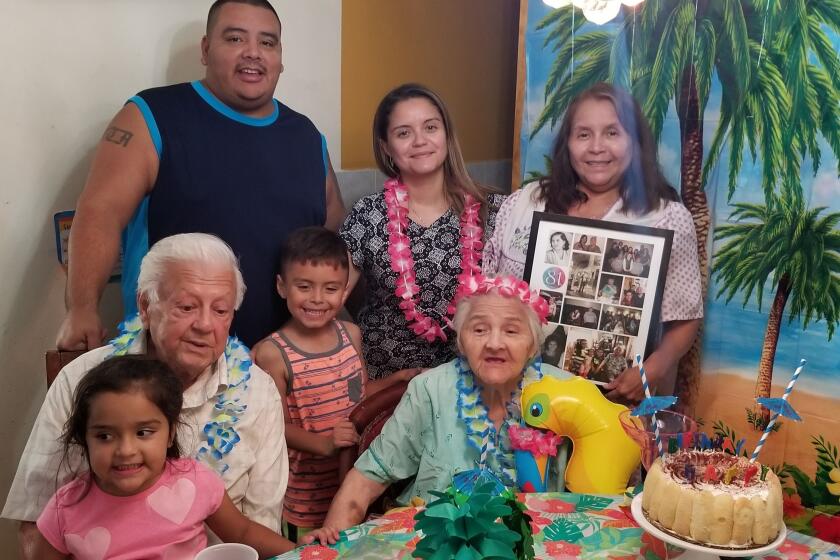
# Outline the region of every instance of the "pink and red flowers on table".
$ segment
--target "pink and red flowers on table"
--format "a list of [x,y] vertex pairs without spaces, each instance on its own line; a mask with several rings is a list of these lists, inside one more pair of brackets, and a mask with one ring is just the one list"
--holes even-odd
[[603,516],[611,518],[602,522],[602,528],[606,528],[610,527],[620,529],[638,527],[638,525],[628,513],[621,509],[615,510],[611,509],[607,509],[600,512]]
[[788,495],[784,495],[782,500],[783,504],[783,514],[786,519],[792,519],[798,517],[806,511],[802,505],[800,496],[798,494]]
[[642,547],[641,545],[640,556],[646,559],[649,555],[653,555],[654,557],[663,559],[668,558],[668,550],[664,542],[650,534],[651,533],[644,532],[641,537]]
[[560,498],[539,498],[535,495],[531,495],[527,499],[526,503],[530,512],[531,511],[542,513],[563,514],[572,513],[576,511],[576,505]]
[[575,559],[579,557],[582,549],[580,545],[578,545],[563,541],[556,542],[544,542],[545,551],[552,559]]
[[780,558],[784,558],[786,560],[809,560],[812,556],[812,552],[809,546],[787,539],[786,539],[776,551],[781,554]]
[[530,524],[533,534],[537,534],[545,527],[552,524],[553,520],[550,518],[544,517],[536,513],[529,512],[531,519]]
[[814,516],[811,522],[816,537],[822,540],[840,545],[840,516],[836,515],[829,515],[820,513]]
[[333,560],[337,558],[339,554],[337,551],[328,547],[320,545],[314,545],[303,548],[301,551],[300,556],[301,560]]

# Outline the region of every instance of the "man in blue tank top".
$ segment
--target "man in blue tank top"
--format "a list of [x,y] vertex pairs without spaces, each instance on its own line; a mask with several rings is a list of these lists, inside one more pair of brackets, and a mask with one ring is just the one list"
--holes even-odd
[[272,98],[282,68],[281,27],[277,14],[267,0],[217,0],[209,10],[206,34],[201,43],[201,59],[207,70],[203,80],[147,90],[130,99],[111,121],[97,149],[85,188],[79,199],[70,239],[70,256],[66,301],[68,310],[56,340],[59,349],[83,349],[101,346],[104,332],[98,312],[98,301],[123,245],[123,299],[127,314],[136,309],[135,292],[139,262],[150,246],[163,237],[184,232],[214,233],[226,241],[238,256],[248,292],[230,330],[251,345],[285,322],[287,311],[275,292],[274,277],[279,247],[290,232],[302,226],[323,225],[336,230],[345,214],[327,152],[325,140],[309,119]]

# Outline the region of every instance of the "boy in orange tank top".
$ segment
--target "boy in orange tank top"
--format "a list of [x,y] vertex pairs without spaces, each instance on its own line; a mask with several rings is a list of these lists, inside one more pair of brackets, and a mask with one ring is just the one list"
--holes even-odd
[[255,345],[253,354],[256,364],[271,375],[277,386],[283,402],[290,469],[289,483],[284,502],[284,532],[293,542],[310,530],[321,526],[332,499],[338,489],[337,452],[358,442],[359,436],[348,417],[363,396],[417,374],[416,370],[406,370],[369,384],[361,355],[361,334],[357,325],[335,319],[348,294],[349,263],[346,246],[338,235],[322,227],[309,227],[294,231],[283,245],[277,279],[277,291],[286,301],[291,317],[284,326]]

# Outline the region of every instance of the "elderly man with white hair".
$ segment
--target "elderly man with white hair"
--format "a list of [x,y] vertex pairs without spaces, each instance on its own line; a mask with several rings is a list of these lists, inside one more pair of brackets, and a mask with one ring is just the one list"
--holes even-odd
[[63,464],[60,438],[71,407],[74,389],[89,370],[113,355],[146,354],[166,362],[183,381],[184,399],[179,436],[185,453],[195,457],[222,476],[229,496],[247,517],[280,532],[282,503],[288,480],[288,464],[281,399],[271,378],[251,362],[248,349],[228,333],[234,313],[242,301],[245,288],[235,255],[223,241],[209,234],[191,233],[169,236],[157,242],[143,259],[139,275],[137,295],[139,314],[127,319],[121,326],[121,333],[107,345],[84,354],[63,369],[49,389],[26,446],[1,517],[21,521],[21,545],[26,557],[28,538],[35,529],[34,522],[53,493],[83,464],[80,454]]

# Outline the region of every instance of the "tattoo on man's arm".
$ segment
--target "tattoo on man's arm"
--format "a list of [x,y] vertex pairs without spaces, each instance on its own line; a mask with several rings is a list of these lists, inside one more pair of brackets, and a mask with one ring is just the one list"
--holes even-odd
[[126,147],[133,136],[132,132],[114,126],[110,126],[105,132],[103,136],[103,140]]

